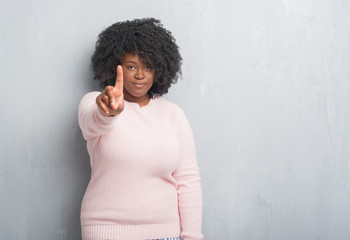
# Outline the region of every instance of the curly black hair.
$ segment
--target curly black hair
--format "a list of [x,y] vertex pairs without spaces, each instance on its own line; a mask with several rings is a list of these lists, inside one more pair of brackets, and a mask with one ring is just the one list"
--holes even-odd
[[182,58],[179,52],[179,49],[171,32],[163,27],[159,20],[152,18],[144,18],[118,22],[107,28],[98,35],[98,39],[96,43],[95,50],[91,59],[91,68],[94,74],[94,79],[100,81],[100,86],[104,88],[109,85],[114,85],[116,80],[116,69],[117,65],[121,64],[125,53],[129,52],[138,54],[141,59],[155,68],[156,72],[153,85],[148,92],[149,97],[160,96],[166,93],[172,84],[176,83],[177,79],[181,76],[181,70]]

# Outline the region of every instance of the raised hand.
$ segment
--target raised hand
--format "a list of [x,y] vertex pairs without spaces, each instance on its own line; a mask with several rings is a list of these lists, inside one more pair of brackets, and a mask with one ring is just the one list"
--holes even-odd
[[105,116],[112,116],[120,114],[123,111],[124,107],[123,81],[123,73],[122,66],[118,64],[117,69],[117,75],[116,79],[115,86],[107,86],[102,92],[96,99],[96,103],[101,114]]

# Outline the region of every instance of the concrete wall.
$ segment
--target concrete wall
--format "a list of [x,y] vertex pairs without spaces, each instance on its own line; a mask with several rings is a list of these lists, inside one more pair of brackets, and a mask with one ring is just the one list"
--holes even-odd
[[32,0],[2,1],[0,11],[0,74],[1,78],[0,97],[1,102],[0,121],[0,198],[1,204],[0,225],[1,239],[42,240],[75,240],[81,238],[79,217],[81,201],[89,180],[90,168],[86,146],[77,122],[77,110],[80,99],[87,92],[98,89],[89,70],[89,62],[98,33],[113,23],[122,20],[145,17],[160,18],[164,25],[174,33],[183,56],[183,77],[166,97],[181,106],[185,111],[194,131],[201,174],[204,200],[203,232],[207,240],[229,239],[250,240],[320,240],[327,239],[338,240],[350,238],[350,65],[350,2],[343,0],[176,0],[123,1],[115,0],[56,1]]

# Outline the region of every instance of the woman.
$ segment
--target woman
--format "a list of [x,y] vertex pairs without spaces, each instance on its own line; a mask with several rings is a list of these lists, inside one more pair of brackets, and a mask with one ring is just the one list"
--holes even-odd
[[92,92],[85,95],[79,106],[79,124],[87,144],[91,167],[91,178],[82,202],[81,214],[82,240],[120,239],[125,240],[168,239],[198,240],[203,238],[201,231],[202,219],[202,197],[199,172],[191,128],[182,110],[175,104],[161,97],[177,79],[181,71],[181,57],[171,32],[163,28],[159,20],[147,18],[115,23],[100,33],[92,59],[92,68],[95,78],[101,82],[102,92]]

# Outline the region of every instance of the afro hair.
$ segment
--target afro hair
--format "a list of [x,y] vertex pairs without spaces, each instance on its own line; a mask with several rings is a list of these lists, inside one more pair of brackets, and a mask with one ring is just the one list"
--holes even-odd
[[156,72],[153,85],[148,92],[149,97],[160,96],[168,92],[171,85],[175,83],[181,74],[181,70],[182,58],[179,52],[179,49],[171,32],[163,27],[159,20],[152,18],[136,19],[135,20],[118,22],[107,28],[98,35],[98,39],[96,43],[95,50],[91,59],[91,68],[94,75],[94,79],[100,81],[100,86],[104,88],[109,85],[114,85],[116,80],[116,66],[122,63],[124,54],[128,52],[138,54],[141,59],[155,68]]

